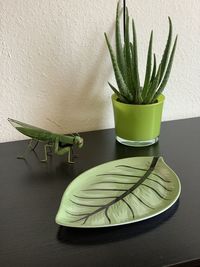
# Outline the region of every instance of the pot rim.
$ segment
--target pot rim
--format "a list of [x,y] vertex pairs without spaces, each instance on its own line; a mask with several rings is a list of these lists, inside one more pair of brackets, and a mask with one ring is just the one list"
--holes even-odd
[[114,95],[113,93],[111,97],[112,99],[112,100],[122,105],[131,106],[138,106],[145,107],[152,106],[150,107],[154,106],[159,105],[164,102],[165,98],[165,96],[163,94],[159,95],[157,99],[158,101],[158,102],[151,104],[129,104],[117,101],[117,96],[114,92]]

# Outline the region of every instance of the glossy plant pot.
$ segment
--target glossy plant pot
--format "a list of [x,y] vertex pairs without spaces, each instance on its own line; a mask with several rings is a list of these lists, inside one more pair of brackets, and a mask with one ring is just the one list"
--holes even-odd
[[122,103],[117,100],[117,97],[114,93],[112,96],[112,100],[114,115],[115,126],[116,138],[119,142],[125,145],[139,147],[151,145],[157,142],[159,137],[162,117],[163,104],[165,99],[164,95],[160,95],[157,100],[157,102],[153,104],[141,105],[128,104]]

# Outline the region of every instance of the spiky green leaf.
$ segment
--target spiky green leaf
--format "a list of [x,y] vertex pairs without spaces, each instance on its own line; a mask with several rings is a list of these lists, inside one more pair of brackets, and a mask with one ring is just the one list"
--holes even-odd
[[108,82],[109,85],[113,91],[117,96],[120,101],[121,102],[125,103],[129,103],[130,102],[126,99],[127,98],[123,96],[112,84]]
[[176,36],[172,51],[170,57],[166,72],[161,84],[158,89],[153,98],[153,100],[154,102],[157,98],[163,91],[168,81],[172,67],[174,57],[177,43],[177,40],[178,36]]
[[136,71],[137,67],[136,69],[135,59],[134,56],[135,50],[133,45],[131,45],[132,53],[132,65],[133,73],[132,77],[134,90],[134,103],[137,104],[141,104],[143,102],[142,97],[142,91],[137,82],[137,78],[136,78],[137,76]]
[[154,79],[156,74],[157,69],[156,56],[154,53],[154,57],[153,68],[151,76],[151,81],[150,79],[151,83]]
[[119,1],[117,5],[116,18],[115,38],[116,42],[116,54],[118,65],[124,79],[125,81],[126,79],[125,62],[123,51],[122,41],[121,41],[120,24],[120,3]]
[[137,38],[136,31],[135,27],[134,20],[132,20],[132,24],[133,38],[133,55],[134,67],[135,73],[134,71],[135,78],[134,76],[137,86],[137,88],[140,88],[139,70],[138,69],[138,58],[137,43]]
[[131,92],[132,86],[132,79],[131,74],[132,76],[131,69],[131,56],[130,45],[129,28],[129,17],[128,10],[126,7],[126,14],[125,12],[126,17],[125,30],[125,55],[126,65],[127,81],[127,85],[130,92]]
[[160,81],[162,80],[164,73],[166,69],[166,67],[168,60],[170,52],[171,45],[172,39],[172,23],[170,17],[168,17],[169,23],[169,30],[168,37],[165,49],[162,57],[161,64],[161,70]]
[[150,84],[149,85],[151,77],[152,60],[152,50],[153,34],[153,30],[151,33],[149,44],[147,58],[146,71],[144,84],[142,94],[142,95],[144,99],[147,93],[148,88]]
[[133,45],[130,41],[129,46],[131,58],[131,62],[130,66],[131,72],[131,92],[133,96],[133,101],[135,104],[136,100],[136,90],[137,86],[134,78],[134,71],[133,56]]
[[155,78],[152,83],[151,87],[149,89],[148,94],[144,101],[145,104],[148,104],[152,103],[153,97],[158,87],[160,82],[161,68],[161,64],[160,64]]
[[109,50],[112,63],[115,75],[116,80],[119,90],[122,95],[126,95],[128,99],[132,100],[131,99],[131,96],[129,92],[127,87],[120,70],[118,65],[117,62],[114,52],[111,46],[107,37],[106,33],[105,32],[105,37],[107,45]]

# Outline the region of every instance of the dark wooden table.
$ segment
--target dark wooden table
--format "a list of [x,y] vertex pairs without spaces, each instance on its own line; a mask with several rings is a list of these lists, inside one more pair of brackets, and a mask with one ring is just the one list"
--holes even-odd
[[[158,144],[145,148],[132,148],[116,143],[113,129],[83,133],[85,145],[81,150],[77,151],[79,155],[74,165],[64,164],[64,157],[52,156],[47,164],[39,162],[38,158],[43,156],[42,146],[38,148],[37,154],[30,153],[26,161],[15,158],[25,147],[27,141],[12,142],[0,144],[0,267],[13,266],[67,266],[71,267],[76,266],[94,267],[102,266],[106,267],[119,266],[143,266],[147,267],[165,266],[190,261],[179,266],[200,266],[200,213],[200,118],[191,119],[168,122],[163,123],[160,140]],[[133,156],[147,156],[149,155],[162,155],[167,163],[179,176],[182,186],[182,191],[179,201],[171,208],[162,214],[151,219],[133,224],[103,229],[76,229],[59,226],[55,224],[55,218],[62,195],[69,183],[78,175],[84,171],[99,164],[116,159]]]

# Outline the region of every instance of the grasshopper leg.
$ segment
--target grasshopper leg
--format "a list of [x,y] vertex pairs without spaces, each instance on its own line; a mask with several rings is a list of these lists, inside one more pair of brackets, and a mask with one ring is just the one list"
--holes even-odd
[[48,144],[44,145],[44,154],[45,158],[42,160],[40,161],[43,162],[47,162],[47,154],[48,156],[47,148],[52,148],[52,145],[51,144]]
[[39,143],[39,141],[37,139],[36,142],[34,146],[32,147],[31,147],[34,152],[36,148]]
[[71,161],[71,156],[72,152],[71,154],[71,148],[69,146],[68,157],[68,161],[66,162],[73,164],[75,162]]
[[53,146],[51,142],[48,142],[49,147],[48,145],[49,151],[47,153],[48,156],[52,156],[53,154],[53,149],[52,151]]
[[25,159],[25,157],[28,152],[28,151],[32,150],[32,145],[33,139],[29,140],[28,144],[25,150],[22,154],[23,155],[20,155],[16,158],[21,159]]
[[71,146],[65,146],[64,148],[59,146],[59,139],[57,138],[56,137],[54,150],[55,154],[59,155],[63,155],[67,153],[68,155],[68,157],[67,162],[69,163],[73,163],[75,162],[71,161]]

